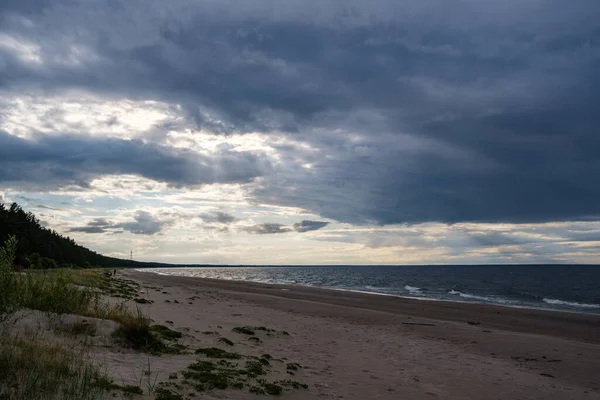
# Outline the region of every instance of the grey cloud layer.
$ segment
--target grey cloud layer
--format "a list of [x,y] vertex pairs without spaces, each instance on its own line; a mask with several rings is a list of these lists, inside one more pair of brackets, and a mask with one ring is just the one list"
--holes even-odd
[[282,224],[274,223],[262,223],[264,224],[259,224],[249,227],[243,228],[243,230],[249,233],[256,234],[273,234],[286,233],[292,231],[286,227]]
[[[212,159],[200,162],[185,152],[132,142],[111,142],[117,154],[134,154],[124,158],[103,153],[102,145],[70,136],[58,139],[42,138],[35,144],[0,135],[0,141],[13,149],[0,153],[0,173],[3,181],[85,182],[98,174],[133,173],[178,185],[233,181],[248,182],[261,175],[265,179],[251,191],[258,201],[305,208],[328,218],[355,223],[397,223],[481,221],[512,222],[597,219],[600,214],[600,181],[592,178],[600,172],[600,117],[596,110],[600,95],[600,28],[597,20],[600,4],[594,0],[582,0],[568,6],[556,0],[487,2],[461,1],[418,2],[413,0],[338,3],[294,1],[283,4],[266,1],[244,2],[156,2],[151,6],[127,1],[78,3],[28,0],[26,8],[23,2],[8,2],[0,12],[2,32],[42,45],[42,64],[28,64],[0,46],[0,89],[8,93],[34,86],[47,89],[78,88],[119,96],[137,96],[181,104],[197,126],[218,132],[281,131],[316,150],[299,156],[298,149],[279,148],[285,162],[274,177],[268,174],[255,154],[223,155],[223,167],[215,170]],[[90,53],[77,63],[57,62],[61,55],[67,59],[74,44]],[[90,150],[96,162],[84,162],[79,155]],[[3,159],[12,155],[22,157],[13,163]],[[25,25],[21,16],[39,23]],[[311,169],[300,168],[301,163],[311,163]]]
[[103,175],[116,174],[135,174],[176,186],[189,186],[216,183],[244,183],[262,175],[269,165],[267,160],[249,152],[236,152],[224,150],[210,157],[198,154],[194,152],[145,143],[136,140],[100,139],[78,135],[54,136],[39,136],[33,141],[18,138],[0,131],[0,182],[45,187],[53,185],[74,185],[87,186],[92,179]]
[[301,233],[311,231],[318,230],[322,228],[323,228],[329,224],[328,222],[320,221],[303,220],[303,221],[294,224],[293,226],[294,230]]
[[234,222],[238,219],[232,215],[224,212],[218,211],[214,211],[216,212],[212,212],[200,214],[200,218],[207,223],[214,223],[229,224]]
[[158,219],[148,212],[140,210],[135,213],[133,217],[133,221],[117,223],[113,223],[103,218],[97,218],[89,222],[84,226],[70,228],[70,232],[80,232],[93,234],[106,233],[108,232],[115,233],[126,231],[136,234],[145,235],[152,235],[161,231],[166,224],[166,222]]

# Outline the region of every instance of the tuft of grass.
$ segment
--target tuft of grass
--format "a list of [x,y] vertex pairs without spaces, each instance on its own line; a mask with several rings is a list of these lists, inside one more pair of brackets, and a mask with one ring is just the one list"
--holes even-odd
[[154,390],[155,400],[182,400],[185,398],[180,394],[176,393],[168,389],[162,388],[157,388]]
[[107,389],[101,384],[107,380],[99,371],[97,367],[86,361],[84,353],[76,353],[59,346],[46,343],[40,340],[33,340],[0,335],[0,395],[0,399],[31,400],[68,400],[101,398]]
[[185,379],[193,381],[194,388],[198,391],[203,391],[215,389],[225,389],[229,387],[240,389],[244,387],[243,379],[242,375],[246,375],[245,370],[237,369],[237,365],[221,359],[217,364],[210,361],[199,361],[189,366],[187,371],[181,372]]
[[[288,380],[269,382],[264,378],[268,371],[270,366],[269,359],[273,359],[270,355],[266,354],[260,357],[246,356],[249,360],[241,368],[237,363],[222,359],[218,361],[206,360],[200,360],[188,366],[186,370],[181,373],[184,379],[182,382],[185,385],[191,385],[195,390],[199,392],[217,389],[225,389],[229,388],[242,389],[248,386],[250,393],[261,394],[265,394],[277,396],[283,393],[284,390],[307,388],[308,386],[299,382]],[[213,351],[215,348],[207,349]]]
[[13,263],[17,247],[17,240],[15,236],[10,236],[0,248],[0,321],[7,319],[19,308],[19,288],[16,283],[18,278],[12,268]]
[[224,343],[230,346],[233,346],[234,344],[234,342],[226,338],[220,338],[218,341],[222,343]]
[[120,388],[123,392],[128,393],[140,395],[143,395],[143,391],[139,386],[131,385],[125,385]]
[[278,396],[282,394],[283,390],[282,386],[279,385],[274,383],[265,383],[264,385],[263,383],[264,392],[269,395]]
[[234,332],[249,335],[253,335],[255,334],[254,330],[251,329],[247,327],[236,327],[231,330]]
[[254,386],[250,386],[249,391],[251,393],[259,395],[264,395],[265,393],[264,389],[262,387],[253,385]]
[[123,308],[120,312],[112,316],[112,319],[120,323],[120,325],[113,333],[113,337],[124,346],[130,348],[150,353],[154,355],[166,354],[180,354],[185,348],[185,346],[175,343],[168,342],[172,339],[181,337],[179,332],[173,331],[166,327],[161,325],[150,325],[150,319],[144,316],[138,308],[135,312]]
[[41,274],[33,273],[26,273],[17,277],[15,284],[18,291],[19,306],[25,308],[33,309],[55,314],[65,314],[69,313],[81,315],[88,315],[100,303],[100,293],[87,288],[78,287],[70,283],[69,279],[65,271],[57,271],[48,278]]
[[232,359],[238,359],[242,358],[241,354],[228,352],[218,348],[213,347],[209,348],[200,348],[195,351],[196,354],[203,354],[209,358]]
[[211,361],[197,361],[197,362],[188,366],[187,368],[196,371],[210,371],[216,368],[216,365]]
[[257,331],[262,331],[270,333],[276,332],[276,330],[262,326],[257,327],[251,328]]
[[183,334],[180,332],[175,331],[163,325],[151,325],[150,330],[158,335],[162,338],[168,340],[173,340],[182,338]]
[[229,368],[233,368],[237,367],[237,364],[233,362],[232,362],[222,359],[223,360],[219,360],[217,363],[219,366]]
[[126,394],[131,395],[143,395],[143,391],[139,386],[133,385],[126,385],[122,386],[114,383],[110,380],[106,380],[102,381],[102,386],[106,389],[117,390],[121,391]]
[[295,363],[287,363],[286,365],[286,369],[288,370],[295,371],[300,370],[298,369],[303,368],[299,365],[301,364]]
[[95,336],[97,332],[97,328],[96,325],[86,320],[81,320],[70,323],[58,323],[54,329],[59,332],[63,332],[69,335],[76,336],[82,335],[91,336]]
[[299,389],[302,388],[304,389],[308,389],[308,386],[309,385],[295,381],[289,380],[284,380],[274,382],[284,387],[287,388]]
[[271,365],[268,359],[267,359],[263,357],[259,358],[258,360],[262,365],[269,366]]
[[258,361],[249,360],[251,361],[247,361],[245,365],[245,369],[244,373],[250,377],[255,377],[267,374],[262,363]]

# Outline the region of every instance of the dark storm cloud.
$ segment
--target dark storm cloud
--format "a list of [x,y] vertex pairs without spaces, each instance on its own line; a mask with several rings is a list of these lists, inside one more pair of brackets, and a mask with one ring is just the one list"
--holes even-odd
[[293,227],[296,231],[301,233],[320,229],[328,225],[330,223],[328,222],[320,221],[316,221],[304,220],[298,223],[294,223]]
[[158,220],[158,219],[148,212],[144,211],[137,211],[133,217],[134,221],[130,222],[126,222],[115,225],[116,228],[121,228],[134,234],[148,235],[152,235],[161,231],[166,224],[166,222]]
[[72,135],[57,136],[55,137],[38,135],[37,139],[30,141],[6,134],[0,131],[0,182],[26,185],[36,187],[75,185],[86,187],[92,179],[109,174],[135,174],[176,186],[189,186],[216,183],[245,183],[261,175],[268,167],[268,163],[259,156],[248,152],[233,152],[223,150],[211,156],[204,156],[191,151],[174,149],[135,140],[103,139]]
[[204,222],[209,223],[214,223],[229,224],[237,220],[233,215],[223,212],[217,211],[215,212],[204,213],[200,214],[200,218],[202,218]]
[[281,224],[275,223],[262,223],[264,224],[259,224],[249,227],[242,229],[248,233],[257,234],[273,234],[286,233],[292,230]]
[[80,232],[96,234],[97,233],[103,233],[113,231],[118,228],[113,223],[104,218],[96,218],[90,221],[84,226],[74,227],[69,230],[71,232]]
[[93,226],[83,226],[81,227],[74,227],[69,230],[71,232],[80,232],[93,234],[104,233],[108,231],[108,229],[103,227]]
[[[590,178],[600,173],[600,116],[595,109],[600,99],[600,32],[597,20],[600,4],[595,0],[583,0],[569,5],[557,0],[541,2],[509,0],[501,2],[443,1],[305,2],[198,2],[191,6],[179,1],[142,3],[121,1],[84,3],[29,0],[25,2],[12,1],[0,8],[1,32],[40,46],[41,63],[28,63],[17,52],[0,46],[0,89],[9,92],[35,87],[49,90],[81,88],[112,96],[141,97],[179,104],[198,127],[220,132],[282,131],[318,150],[307,156],[313,168],[305,170],[295,165],[283,165],[284,175],[269,176],[252,192],[258,201],[305,208],[326,217],[354,223],[397,223],[481,221],[531,222],[596,219],[600,216],[600,181]],[[11,141],[16,155],[28,155],[15,164],[0,158],[2,181],[62,182],[84,184],[93,176],[114,173],[133,173],[178,185],[218,182],[246,182],[264,174],[255,157],[238,154],[221,179],[215,178],[213,168],[186,153],[133,142],[112,142],[117,154],[133,152],[138,157],[119,157],[117,162],[96,145],[88,147],[74,139],[41,139],[38,145],[0,136],[0,141]],[[299,157],[294,151],[281,149],[285,162],[291,164]],[[80,160],[85,151],[90,151],[91,163]],[[73,44],[86,51],[72,55]],[[59,61],[80,56],[76,63]]]
[[97,227],[103,227],[110,226],[111,224],[111,222],[104,218],[95,218],[95,219],[91,221],[87,224],[88,226]]
[[97,218],[89,222],[84,226],[70,228],[70,232],[81,232],[93,234],[104,233],[118,233],[123,231],[127,231],[134,234],[145,235],[152,235],[159,232],[167,225],[167,221],[162,221],[157,218],[148,212],[139,210],[135,213],[132,221],[117,223],[113,223],[103,218]]

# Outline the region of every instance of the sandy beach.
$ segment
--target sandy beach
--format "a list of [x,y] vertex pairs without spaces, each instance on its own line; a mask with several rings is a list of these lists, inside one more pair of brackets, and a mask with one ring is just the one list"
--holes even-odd
[[[140,306],[158,323],[170,322],[174,328],[188,333],[191,345],[214,345],[218,340],[205,332],[226,336],[236,342],[236,349],[253,354],[270,354],[277,358],[292,360],[302,366],[293,378],[308,385],[309,389],[285,393],[283,397],[294,399],[600,399],[600,316],[447,302],[428,301],[322,289],[168,276],[122,269],[119,274],[140,284],[153,304]],[[125,381],[135,379],[134,366],[143,361],[134,353],[105,356],[104,362]],[[158,379],[178,368],[184,368],[192,355],[149,358]],[[255,342],[231,330],[238,326],[264,326],[290,335],[264,335]],[[257,397],[247,392],[226,390],[201,394],[206,397],[241,399]]]

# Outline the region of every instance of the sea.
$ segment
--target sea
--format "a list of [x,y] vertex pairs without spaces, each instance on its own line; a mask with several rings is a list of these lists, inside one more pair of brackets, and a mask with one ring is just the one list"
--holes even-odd
[[252,266],[218,267],[152,268],[140,270],[158,274],[277,284],[295,285],[372,293],[381,295],[398,296],[422,299],[456,301],[517,307],[522,307],[583,313],[600,314],[600,266],[584,265],[514,265],[492,266],[477,265],[465,266],[288,266],[266,267]]

